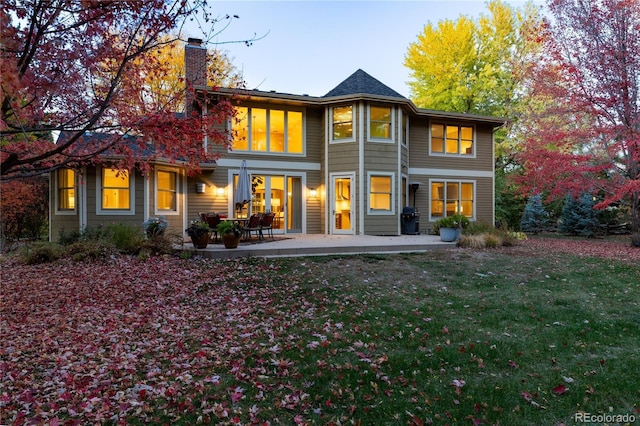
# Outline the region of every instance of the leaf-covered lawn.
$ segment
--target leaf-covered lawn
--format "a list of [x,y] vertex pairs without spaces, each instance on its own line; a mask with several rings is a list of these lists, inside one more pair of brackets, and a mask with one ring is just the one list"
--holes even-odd
[[[498,251],[449,250],[424,254],[223,261],[158,257],[145,261],[123,256],[92,263],[61,262],[34,266],[19,265],[10,258],[2,258],[0,375],[0,424],[85,424],[90,423],[137,424],[358,424],[555,424],[568,423],[576,411],[632,413],[639,417],[637,341],[640,337],[640,269],[637,264],[570,256],[583,242],[533,239],[519,247]],[[610,248],[581,250],[590,253],[610,253]],[[627,261],[639,251],[623,251]]]

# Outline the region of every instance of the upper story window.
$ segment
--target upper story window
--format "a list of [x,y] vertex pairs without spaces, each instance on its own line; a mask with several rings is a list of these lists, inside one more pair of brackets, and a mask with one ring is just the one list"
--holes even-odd
[[392,141],[392,109],[389,107],[383,107],[371,106],[369,112],[369,139]]
[[236,119],[232,126],[234,137],[232,147],[233,151],[243,151],[273,153],[303,154],[303,112],[249,107],[238,107]]
[[57,173],[57,193],[58,211],[70,211],[75,210],[76,205],[75,178],[76,172],[71,169],[60,169]]
[[407,145],[408,145],[409,132],[408,119],[407,115],[403,113],[402,116],[402,144],[406,146]]
[[350,141],[354,140],[353,127],[353,106],[344,106],[342,107],[334,107],[332,110],[332,141]]
[[131,208],[131,192],[129,172],[125,171],[120,171],[107,168],[102,168],[101,190],[102,194],[101,199],[101,210],[124,210],[129,211]]
[[177,211],[177,173],[173,171],[158,170],[156,176],[157,185],[156,183],[156,195],[157,199],[156,210],[166,212]]
[[431,124],[431,154],[456,155],[474,155],[474,128],[470,126],[464,126],[436,123]]

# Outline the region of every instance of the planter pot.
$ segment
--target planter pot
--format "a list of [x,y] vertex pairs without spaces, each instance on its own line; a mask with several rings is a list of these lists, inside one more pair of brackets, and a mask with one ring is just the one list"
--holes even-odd
[[440,228],[440,236],[442,241],[445,242],[452,242],[456,240],[457,233],[457,229],[455,228]]
[[209,240],[210,236],[209,233],[204,234],[204,235],[197,237],[192,236],[191,239],[195,249],[203,249],[207,247],[208,245]]
[[221,235],[221,238],[226,249],[233,249],[238,247],[240,240],[241,236],[237,236],[233,233],[226,233]]

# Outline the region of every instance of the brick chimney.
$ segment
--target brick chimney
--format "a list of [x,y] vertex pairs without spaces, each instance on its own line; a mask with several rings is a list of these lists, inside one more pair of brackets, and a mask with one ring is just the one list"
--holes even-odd
[[207,86],[206,71],[207,64],[206,58],[207,50],[202,45],[202,39],[189,38],[185,50],[185,78],[187,86],[185,102],[186,101],[185,108],[187,115],[199,110],[194,104],[194,96],[193,89],[199,86]]

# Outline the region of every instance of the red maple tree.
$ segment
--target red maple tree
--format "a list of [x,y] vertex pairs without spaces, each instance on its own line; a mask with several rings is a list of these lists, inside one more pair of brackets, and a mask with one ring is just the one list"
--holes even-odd
[[[201,142],[206,135],[208,143],[228,143],[228,136],[219,124],[233,115],[230,103],[223,101],[206,107],[207,114],[175,114],[173,102],[158,103],[149,93],[148,80],[152,74],[157,81],[167,74],[169,67],[153,54],[157,49],[176,40],[166,34],[178,34],[186,21],[196,16],[199,21],[213,25],[230,16],[215,19],[206,8],[206,1],[166,0],[73,1],[67,0],[34,0],[30,1],[6,0],[0,12],[1,40],[0,47],[2,71],[0,81],[0,182],[43,174],[63,166],[74,167],[87,162],[100,163],[102,153],[120,159],[115,167],[146,170],[150,161],[159,158],[173,162],[182,162],[190,173],[197,171],[201,162],[212,159]],[[56,142],[50,135],[62,132],[65,136]],[[101,138],[83,138],[87,133],[99,133]],[[186,94],[181,90],[174,95],[183,99]]]
[[640,247],[640,3],[635,0],[552,0],[548,3],[551,15],[542,41],[545,45],[544,54],[531,70],[532,94],[531,108],[527,122],[527,138],[520,161],[523,166],[523,174],[519,182],[524,192],[546,192],[552,198],[564,197],[568,192],[576,195],[583,192],[600,195],[604,199],[595,207],[604,208],[615,203],[629,206],[631,213],[632,244]]

